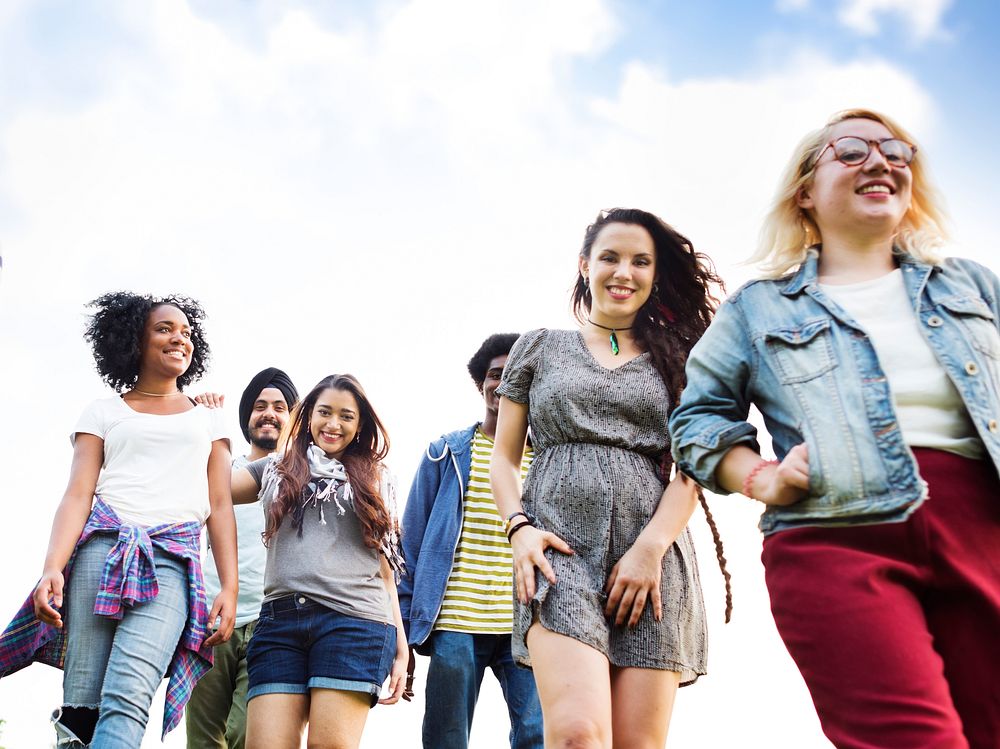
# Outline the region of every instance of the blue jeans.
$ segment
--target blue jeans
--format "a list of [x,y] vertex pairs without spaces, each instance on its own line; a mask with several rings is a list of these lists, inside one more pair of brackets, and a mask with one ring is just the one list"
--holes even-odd
[[475,707],[485,669],[490,666],[500,683],[507,705],[511,723],[510,742],[511,749],[543,749],[542,714],[532,672],[517,666],[511,657],[510,635],[474,634],[437,630],[429,638],[430,665],[427,673],[425,711],[422,732],[424,749],[467,749]]
[[187,562],[158,550],[154,559],[159,591],[155,599],[126,609],[120,621],[94,614],[93,610],[106,558],[116,539],[107,535],[95,535],[78,552],[70,579],[67,583],[66,618],[69,636],[64,667],[63,692],[64,705],[99,708],[99,718],[90,747],[97,749],[136,749],[142,742],[154,693],[165,675],[188,617]]

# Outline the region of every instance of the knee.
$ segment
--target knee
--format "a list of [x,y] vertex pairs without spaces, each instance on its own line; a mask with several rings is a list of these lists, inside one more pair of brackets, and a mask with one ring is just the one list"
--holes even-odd
[[609,745],[600,724],[583,716],[576,716],[563,720],[558,720],[546,725],[546,732],[552,741],[546,741],[546,746],[551,745],[559,749],[603,749]]

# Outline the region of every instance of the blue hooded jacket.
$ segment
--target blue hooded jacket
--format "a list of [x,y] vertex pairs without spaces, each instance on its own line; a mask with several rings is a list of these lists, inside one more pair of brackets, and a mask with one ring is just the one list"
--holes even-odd
[[430,635],[442,604],[462,526],[464,497],[471,466],[471,447],[478,424],[447,434],[429,445],[414,477],[404,511],[402,525],[402,543],[408,574],[401,579],[398,590],[401,613],[409,644],[422,653],[421,646]]

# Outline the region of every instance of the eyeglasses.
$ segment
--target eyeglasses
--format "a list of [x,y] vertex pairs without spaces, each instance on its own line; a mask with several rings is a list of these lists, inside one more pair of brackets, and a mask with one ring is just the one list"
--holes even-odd
[[895,138],[890,138],[879,140],[868,140],[854,136],[843,136],[827,144],[813,163],[814,168],[828,149],[832,148],[835,158],[842,163],[849,166],[857,166],[866,162],[870,155],[872,146],[876,147],[891,167],[898,168],[905,168],[912,162],[917,150],[916,146]]

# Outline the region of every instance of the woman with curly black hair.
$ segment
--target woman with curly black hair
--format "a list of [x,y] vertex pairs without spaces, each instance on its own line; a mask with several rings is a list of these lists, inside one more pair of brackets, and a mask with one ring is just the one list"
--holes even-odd
[[[580,330],[538,330],[523,334],[509,355],[497,393],[501,398],[491,475],[494,499],[505,521],[514,556],[515,612],[511,648],[518,663],[532,666],[544,715],[545,746],[663,747],[677,686],[694,682],[706,667],[706,621],[694,550],[686,525],[699,499],[695,484],[679,474],[671,480],[667,419],[684,385],[684,366],[689,349],[709,324],[716,303],[711,286],[722,285],[707,258],[657,216],[631,208],[603,212],[586,230],[572,299]],[[536,455],[521,492],[520,466],[529,423]]]
[[[92,301],[95,311],[86,330],[100,376],[120,395],[95,401],[86,408],[71,436],[74,454],[69,483],[55,517],[41,580],[14,622],[0,638],[0,675],[6,675],[37,659],[64,668],[63,707],[53,716],[59,745],[105,747],[138,747],[142,740],[153,695],[164,675],[169,676],[162,733],[176,726],[194,683],[212,665],[211,646],[227,640],[232,629],[237,589],[235,526],[229,489],[230,457],[221,411],[202,408],[181,391],[202,374],[210,354],[201,326],[205,314],[195,300],[173,296],[162,298],[117,291]],[[207,610],[200,567],[200,531],[206,520],[223,590]],[[219,622],[216,631],[208,637],[209,624]]]
[[380,702],[394,704],[403,693],[408,650],[399,607],[395,576],[403,571],[394,512],[394,483],[382,463],[390,448],[385,429],[357,379],[343,373],[322,379],[295,409],[278,451],[233,473],[233,501],[247,503],[260,499],[266,516],[265,540],[267,551],[263,607],[248,648],[248,709],[247,746],[251,749],[291,749],[301,746],[302,731],[308,723],[308,746],[357,747],[370,709],[378,700],[384,680],[390,676],[389,695]]

